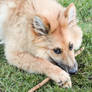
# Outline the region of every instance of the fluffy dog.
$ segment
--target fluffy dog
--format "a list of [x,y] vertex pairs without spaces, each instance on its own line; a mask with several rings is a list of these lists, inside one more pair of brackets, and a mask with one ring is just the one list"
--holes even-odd
[[71,79],[70,78],[69,73],[73,73],[77,72],[78,68],[78,65],[75,59],[74,52],[74,50],[79,48],[81,44],[82,40],[82,32],[80,28],[77,24],[76,13],[76,9],[74,4],[73,3],[66,7],[61,6],[59,3],[54,0],[0,0],[0,37],[4,44],[5,48],[5,55],[8,62],[8,63],[26,71],[30,73],[39,73],[44,74],[49,77],[62,87],[72,87]]

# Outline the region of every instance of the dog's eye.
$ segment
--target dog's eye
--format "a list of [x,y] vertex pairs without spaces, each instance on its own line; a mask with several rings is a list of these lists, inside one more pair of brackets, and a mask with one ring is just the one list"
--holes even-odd
[[61,52],[63,51],[59,48],[55,48],[54,50],[53,48],[54,53],[59,54],[63,53]]
[[73,44],[69,43],[69,50],[72,50],[73,48]]

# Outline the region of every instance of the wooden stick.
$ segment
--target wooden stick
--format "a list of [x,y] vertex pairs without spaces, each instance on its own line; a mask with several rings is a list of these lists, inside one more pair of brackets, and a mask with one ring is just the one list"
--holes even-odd
[[80,48],[76,53],[75,51],[75,57],[81,53],[84,49],[84,47]]
[[[48,77],[47,78],[42,81],[42,82],[38,84],[30,90],[27,92],[34,92],[45,84],[51,79]],[[75,51],[75,56],[79,55],[84,49],[84,47],[80,48],[76,53]]]
[[51,79],[47,77],[46,79],[45,79],[40,83],[34,87],[30,90],[27,92],[33,92],[37,90],[37,89],[41,87],[45,84]]

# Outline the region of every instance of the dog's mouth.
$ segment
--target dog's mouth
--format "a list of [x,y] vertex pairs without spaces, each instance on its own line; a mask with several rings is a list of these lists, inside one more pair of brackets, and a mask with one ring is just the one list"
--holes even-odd
[[76,63],[77,66],[75,66],[72,68],[71,68],[67,65],[66,65],[61,62],[60,64],[55,61],[52,57],[49,57],[49,61],[54,64],[58,66],[68,73],[71,74],[75,74],[77,72],[78,68],[78,65]]
[[55,61],[52,57],[49,57],[49,61],[54,64],[58,66],[64,70],[69,73],[68,71],[69,67],[68,66],[63,64],[63,63],[60,64]]

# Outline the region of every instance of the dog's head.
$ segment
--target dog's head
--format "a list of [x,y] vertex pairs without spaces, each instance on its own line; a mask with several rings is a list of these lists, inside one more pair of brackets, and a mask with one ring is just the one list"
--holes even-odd
[[[82,38],[82,34],[81,29],[77,26],[76,19],[76,10],[74,4],[70,4],[64,11],[65,12],[59,12],[59,15],[58,15],[56,20],[57,24],[56,28],[54,28],[53,30],[52,25],[48,19],[46,17],[42,16],[34,16],[32,24],[33,30],[34,30],[35,38],[33,43],[34,43],[36,47],[35,51],[34,51],[36,56],[47,59],[48,60],[58,65],[68,72],[70,73],[74,73],[77,72],[78,68],[78,65],[75,59],[74,50],[79,48],[81,44]],[[53,21],[53,24],[55,24],[55,21]]]

